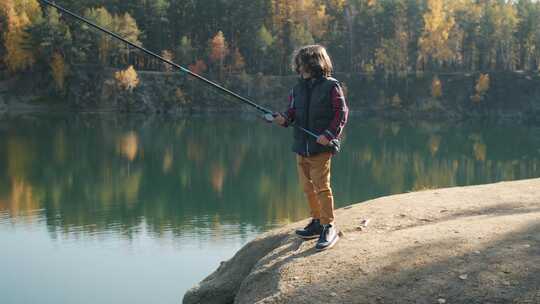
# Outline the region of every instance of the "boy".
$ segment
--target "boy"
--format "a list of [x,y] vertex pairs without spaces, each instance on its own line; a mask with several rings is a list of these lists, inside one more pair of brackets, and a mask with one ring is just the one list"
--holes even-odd
[[319,238],[316,245],[316,250],[323,250],[331,248],[339,239],[334,220],[334,201],[330,184],[330,169],[333,150],[329,142],[339,139],[347,121],[348,115],[348,108],[339,82],[335,79],[330,77],[333,69],[331,61],[324,47],[317,45],[308,45],[297,50],[293,56],[292,69],[300,75],[298,83],[293,89],[289,97],[289,108],[284,114],[277,114],[274,121],[278,124],[285,127],[293,123],[321,135],[316,139],[297,128],[294,131],[293,151],[297,154],[297,167],[300,181],[308,201],[312,218],[309,224],[302,229],[295,231],[298,236],[305,239]]

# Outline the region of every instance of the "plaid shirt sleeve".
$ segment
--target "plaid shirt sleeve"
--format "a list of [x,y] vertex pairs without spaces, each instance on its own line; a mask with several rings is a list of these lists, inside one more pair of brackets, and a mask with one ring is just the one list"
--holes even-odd
[[347,122],[348,118],[348,114],[349,110],[341,87],[339,85],[335,85],[331,91],[331,95],[332,109],[334,113],[334,117],[330,124],[330,126],[324,131],[324,135],[330,140],[335,139],[340,137],[343,130]]
[[285,117],[286,121],[284,125],[284,127],[286,127],[292,123],[295,119],[295,112],[296,110],[294,97],[294,93],[291,89],[291,91],[289,95],[289,105],[287,111],[282,114]]

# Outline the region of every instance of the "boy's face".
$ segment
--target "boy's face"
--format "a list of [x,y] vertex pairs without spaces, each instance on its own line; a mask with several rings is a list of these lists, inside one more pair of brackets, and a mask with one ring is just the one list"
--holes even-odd
[[301,64],[299,66],[299,73],[302,77],[303,79],[307,79],[311,78],[311,73],[307,67],[305,65]]

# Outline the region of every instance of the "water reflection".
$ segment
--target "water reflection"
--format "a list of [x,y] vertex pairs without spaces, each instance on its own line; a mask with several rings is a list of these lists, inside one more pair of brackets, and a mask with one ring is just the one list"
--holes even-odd
[[[141,231],[141,225],[158,238],[169,233],[180,237],[190,233],[201,238],[226,238],[232,229],[241,235],[246,231],[265,230],[279,223],[294,221],[307,216],[308,211],[297,182],[293,155],[289,151],[290,137],[287,131],[251,120],[208,118],[172,119],[111,115],[81,115],[73,117],[60,116],[9,118],[0,123],[0,221],[36,221],[31,215],[39,213],[53,239],[60,234],[95,236],[104,231],[129,239]],[[343,152],[334,161],[333,182],[338,207],[383,195],[444,186],[475,184],[540,176],[539,168],[540,131],[536,127],[470,124],[461,126],[425,123],[410,124],[394,122],[362,121],[353,117],[346,133]]]

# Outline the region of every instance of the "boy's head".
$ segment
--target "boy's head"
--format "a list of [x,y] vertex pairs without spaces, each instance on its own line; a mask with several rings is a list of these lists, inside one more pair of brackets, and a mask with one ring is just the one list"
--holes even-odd
[[323,76],[327,77],[331,76],[333,68],[331,60],[327,53],[326,49],[320,45],[309,45],[300,48],[295,51],[293,57],[292,64],[292,68],[296,73],[301,74],[301,67],[305,73],[306,72],[310,73],[313,77]]

